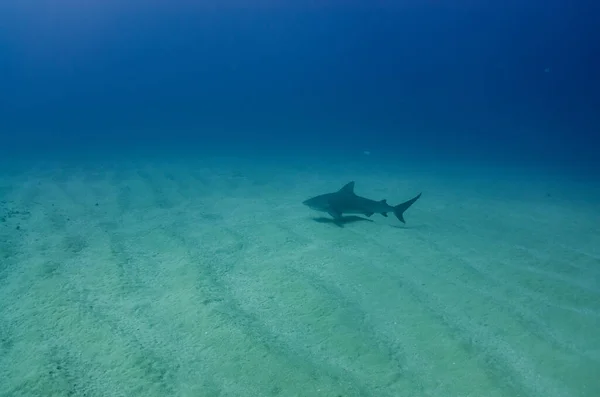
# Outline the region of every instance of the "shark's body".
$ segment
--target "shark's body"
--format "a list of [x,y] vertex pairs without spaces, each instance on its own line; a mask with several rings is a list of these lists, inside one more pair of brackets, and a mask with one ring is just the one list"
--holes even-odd
[[390,206],[385,200],[377,201],[359,196],[354,193],[354,182],[349,182],[336,192],[319,195],[304,201],[303,204],[314,210],[328,213],[335,220],[340,220],[344,214],[359,214],[369,217],[376,213],[380,214],[387,217],[387,213],[392,212],[401,222],[405,223],[403,213],[416,201],[420,198],[421,193],[409,200],[396,206]]

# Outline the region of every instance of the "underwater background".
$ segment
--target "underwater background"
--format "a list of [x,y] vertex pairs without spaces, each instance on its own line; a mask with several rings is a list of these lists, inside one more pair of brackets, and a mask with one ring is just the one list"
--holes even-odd
[[[0,0],[0,397],[62,396],[197,396],[460,397],[600,397],[600,100],[600,1],[514,1],[333,1]],[[335,192],[350,182],[372,208],[336,208],[302,205],[308,198]],[[371,209],[387,210],[414,197],[421,197],[403,214],[406,222]]]
[[263,1],[188,2],[136,1],[78,2],[63,0],[28,3],[7,0],[0,5],[0,114],[3,148],[13,153],[51,150],[72,152],[121,149],[127,147],[182,147],[230,152],[340,153],[366,150],[393,158],[414,157],[416,161],[488,162],[596,168],[600,99],[600,63],[597,51],[599,5],[590,1],[419,2]]

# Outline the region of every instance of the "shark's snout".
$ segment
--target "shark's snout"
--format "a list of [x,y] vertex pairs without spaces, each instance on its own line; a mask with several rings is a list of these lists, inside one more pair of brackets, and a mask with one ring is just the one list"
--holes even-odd
[[305,200],[301,203],[304,205],[314,210],[322,210],[322,207],[318,201],[314,198],[310,198],[310,199]]
[[308,199],[303,201],[302,200],[302,204],[309,207],[315,206],[313,205],[315,204],[313,199]]

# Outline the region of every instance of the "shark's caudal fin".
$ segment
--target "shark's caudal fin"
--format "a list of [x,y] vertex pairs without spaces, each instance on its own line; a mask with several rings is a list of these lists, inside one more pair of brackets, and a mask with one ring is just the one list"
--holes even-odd
[[404,216],[403,218],[403,213],[416,201],[421,197],[421,193],[420,192],[417,196],[409,200],[394,207],[394,213],[397,218],[403,223],[405,223]]

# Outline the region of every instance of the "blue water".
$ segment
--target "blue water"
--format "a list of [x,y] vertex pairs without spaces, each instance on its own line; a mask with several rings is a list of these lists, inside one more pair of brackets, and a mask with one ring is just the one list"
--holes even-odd
[[[0,301],[0,397],[41,395],[156,396],[337,396],[598,396],[599,392],[600,256],[600,56],[600,2],[590,1],[274,1],[0,0]],[[391,217],[353,218],[343,227],[301,205],[306,198],[337,189],[355,179],[357,194],[396,205],[423,191],[423,198],[407,211],[405,226]]]
[[291,3],[230,1],[218,6],[203,2],[106,2],[86,5],[65,1],[43,1],[34,8],[17,1],[4,1],[0,7],[0,125],[2,148],[14,153],[41,151],[93,152],[135,147],[211,148],[213,152],[289,152],[297,155],[365,150],[394,157],[453,162],[550,165],[589,170],[598,167],[597,147],[600,103],[600,61],[596,55],[598,8],[595,2],[544,1],[474,2],[376,2]]

